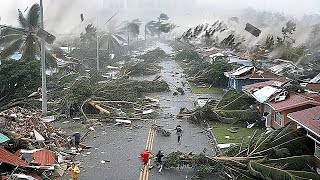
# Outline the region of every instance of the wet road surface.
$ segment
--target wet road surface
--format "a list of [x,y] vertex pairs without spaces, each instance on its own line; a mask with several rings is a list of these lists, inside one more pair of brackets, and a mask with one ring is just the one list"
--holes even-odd
[[[147,141],[149,129],[151,125],[151,121],[132,121],[132,127],[116,126],[109,124],[96,128],[94,132],[90,133],[86,139],[85,143],[94,147],[78,155],[76,159],[81,162],[81,168],[80,179],[111,180],[134,180],[139,179],[141,168],[141,163],[138,155],[145,149]],[[160,105],[161,109],[159,113],[159,117],[156,124],[162,126],[166,129],[171,129],[175,128],[177,124],[181,125],[183,129],[182,143],[178,146],[176,133],[172,132],[171,136],[165,137],[160,134],[155,134],[152,148],[152,152],[156,154],[158,150],[162,150],[166,154],[175,151],[201,153],[205,148],[208,155],[214,155],[215,153],[204,133],[198,133],[204,130],[199,125],[190,123],[187,118],[178,119],[174,116],[179,113],[181,107],[192,109],[197,98],[205,95],[193,95],[190,88],[187,83],[184,88],[181,82],[186,80],[179,65],[173,60],[169,59],[160,63],[164,67],[161,71],[162,78],[169,83],[171,90],[175,90],[177,87],[181,87],[185,90],[185,95],[173,96],[172,91],[168,92],[153,94],[149,94],[150,97],[156,97],[160,99]],[[154,180],[174,180],[191,179],[195,174],[191,168],[181,168],[163,169],[161,175],[156,168],[152,168],[149,173],[149,179]],[[148,80],[152,80],[154,76],[142,77],[135,79]],[[214,177],[206,178],[207,179],[222,179],[219,177]],[[216,97],[209,96],[215,98],[219,98],[220,94]]]

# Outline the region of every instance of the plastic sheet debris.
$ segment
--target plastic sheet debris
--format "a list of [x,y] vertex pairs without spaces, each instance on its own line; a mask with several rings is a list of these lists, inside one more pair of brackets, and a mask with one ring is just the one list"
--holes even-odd
[[150,110],[143,111],[142,115],[143,114],[150,114],[155,111],[152,109],[148,109]]
[[51,122],[55,120],[55,117],[53,116],[48,116],[41,118],[43,121],[44,122]]

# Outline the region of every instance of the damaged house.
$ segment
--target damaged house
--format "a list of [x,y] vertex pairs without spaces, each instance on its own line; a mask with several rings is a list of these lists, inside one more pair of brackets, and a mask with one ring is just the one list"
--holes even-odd
[[265,82],[257,83],[245,86],[244,87],[243,92],[256,99],[259,104],[259,111],[261,115],[265,116],[266,120],[266,127],[270,127],[275,129],[283,127],[291,121],[287,116],[290,113],[314,107],[320,105],[320,96],[316,94],[312,94],[307,92],[303,92],[299,93],[286,91],[284,87],[290,83],[290,81],[283,79],[274,80]]
[[307,136],[315,142],[315,148],[314,155],[316,159],[316,162],[317,172],[320,173],[320,106],[316,106],[316,107],[311,108],[295,112],[288,114],[289,119],[297,124],[297,128],[304,128],[307,132]]
[[243,86],[252,84],[260,82],[269,81],[269,80],[278,79],[282,77],[272,73],[259,70],[252,66],[243,66],[233,71],[227,72],[224,73],[226,77],[230,78],[229,79],[228,82],[228,86],[231,88],[235,89],[237,92],[241,92],[243,88]]
[[285,126],[289,123],[291,123],[291,126],[296,129],[302,128],[306,130],[307,136],[315,142],[315,146],[314,155],[316,159],[316,165],[318,173],[320,172],[320,95],[315,93],[311,93],[307,91],[298,93],[298,92],[287,91],[285,87],[286,85],[290,84],[290,81],[282,79],[282,81],[278,81],[274,80],[265,82],[257,83],[245,86],[243,92],[256,99],[259,104],[258,107],[260,114],[264,117],[265,121],[265,127],[270,128],[277,129]]

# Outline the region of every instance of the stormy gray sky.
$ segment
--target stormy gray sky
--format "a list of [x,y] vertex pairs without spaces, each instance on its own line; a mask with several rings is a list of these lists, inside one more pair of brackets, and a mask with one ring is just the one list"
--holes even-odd
[[[233,16],[242,10],[250,7],[254,9],[261,10],[275,11],[292,16],[301,17],[306,14],[320,14],[320,0],[43,0],[44,4],[45,18],[45,28],[50,30],[55,34],[75,34],[81,32],[86,24],[91,23],[102,25],[113,14],[120,11],[115,19],[118,21],[127,20],[132,20],[138,18],[145,22],[153,19],[162,12],[167,13],[176,24],[188,27],[195,23],[199,24],[214,18],[227,17]],[[17,20],[17,8],[23,11],[34,3],[39,2],[39,0],[0,0],[1,7],[0,10],[1,24],[14,25],[18,25]],[[80,23],[80,14],[84,12],[85,22]]]

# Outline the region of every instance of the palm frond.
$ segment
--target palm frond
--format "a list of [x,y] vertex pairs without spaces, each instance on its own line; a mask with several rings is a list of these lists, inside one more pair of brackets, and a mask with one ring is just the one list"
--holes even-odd
[[253,145],[257,137],[258,133],[257,134],[258,130],[255,130],[253,134],[248,143],[247,155],[248,155],[251,149],[251,148]]
[[277,129],[273,131],[266,136],[265,137],[263,140],[256,143],[255,148],[251,153],[253,153],[257,151],[259,151],[269,146],[269,143],[283,130],[281,129]]
[[1,35],[4,36],[14,34],[21,34],[21,35],[26,33],[26,30],[22,28],[10,27],[5,27],[7,28],[2,28],[1,31]]
[[320,180],[320,175],[315,173],[303,171],[296,171],[288,170],[287,172],[291,174],[297,178],[295,179],[299,179],[314,180]]
[[286,126],[280,129],[282,129],[282,131],[274,138],[276,139],[288,133],[288,132],[292,132],[292,127],[287,125],[288,126]]
[[23,50],[22,58],[27,61],[37,60],[36,59],[36,55],[40,56],[40,46],[37,37],[33,36],[34,35],[30,35],[28,36],[27,36],[24,47],[24,52]]
[[250,154],[250,156],[259,155],[265,155],[272,151],[272,150],[277,149],[284,148],[288,148],[289,151],[293,153],[296,148],[296,147],[300,147],[304,145],[302,144],[305,143],[307,139],[307,137],[303,136],[302,137],[298,137],[291,140],[285,142],[281,144],[279,144],[275,146],[271,146],[268,148]]
[[13,54],[21,48],[23,41],[23,39],[21,38],[19,39],[18,39],[15,41],[14,41],[8,46],[3,49],[0,54],[1,59],[3,59],[7,58],[11,55]]
[[277,179],[292,180],[296,180],[294,176],[290,173],[284,170],[279,169],[265,165],[252,161],[250,161],[248,166],[249,168],[250,173],[253,174],[253,175],[266,180],[273,179]]
[[267,160],[262,164],[267,164],[273,166],[284,167],[285,165],[285,169],[294,170],[300,170],[304,169],[309,166],[311,167],[314,165],[315,161],[315,157],[312,155],[302,155],[300,156],[296,156],[281,158],[275,159],[271,159]]
[[0,45],[4,45],[13,41],[22,37],[22,35],[20,34],[11,34],[9,35],[8,35],[0,37]]
[[303,135],[300,131],[299,129],[295,130],[291,129],[291,131],[287,131],[286,134],[284,134],[281,136],[278,135],[271,143],[270,141],[270,146],[274,146],[275,145],[280,144],[296,137]]
[[40,21],[40,8],[39,4],[35,3],[37,4],[33,4],[29,11],[27,15],[27,20],[28,24],[34,27],[39,27]]
[[112,34],[113,37],[114,35],[114,37],[122,42],[126,42],[126,39],[125,39],[119,35],[115,34]]
[[18,9],[18,17],[19,23],[21,26],[21,27],[25,28],[25,29],[29,27],[28,21],[27,20],[24,16],[22,12]]
[[109,43],[110,43],[110,48],[113,50],[121,46],[119,42],[116,38],[112,37],[111,38],[111,39]]

